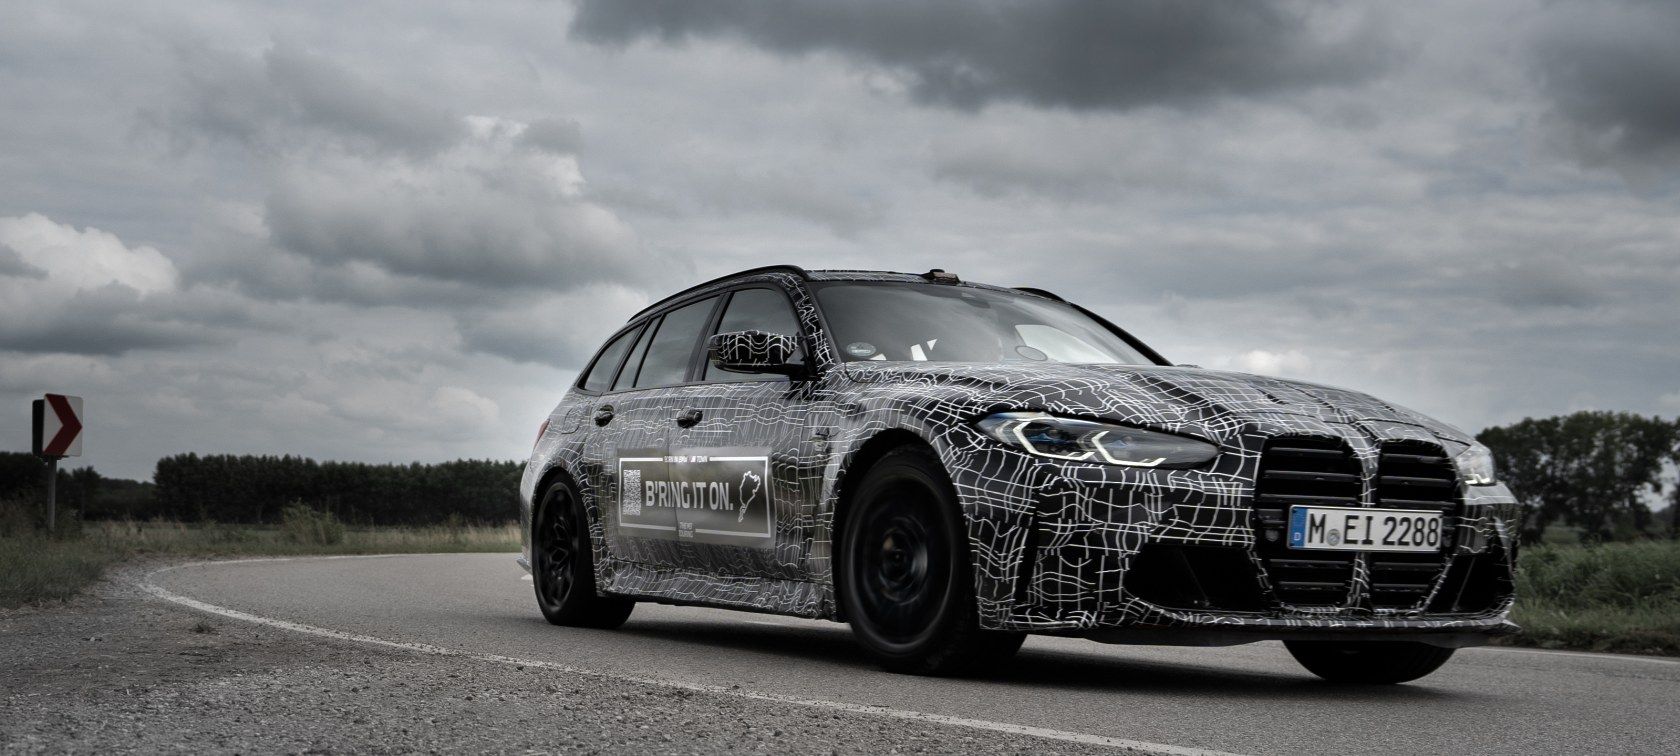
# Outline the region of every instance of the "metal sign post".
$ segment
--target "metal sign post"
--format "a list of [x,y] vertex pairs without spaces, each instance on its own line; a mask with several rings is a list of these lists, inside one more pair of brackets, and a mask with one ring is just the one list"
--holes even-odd
[[47,493],[47,527],[49,534],[55,533],[56,515],[56,499],[57,457],[48,457],[46,489]]
[[47,526],[50,534],[56,527],[56,488],[58,460],[67,456],[81,456],[83,404],[81,397],[47,394],[32,403],[33,452],[47,461]]

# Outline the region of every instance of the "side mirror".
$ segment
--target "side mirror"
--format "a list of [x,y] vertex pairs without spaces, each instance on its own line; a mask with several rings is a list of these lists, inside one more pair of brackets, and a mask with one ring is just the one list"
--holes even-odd
[[793,360],[793,355],[799,350],[796,337],[754,330],[717,333],[708,340],[707,351],[709,362],[719,369],[737,373],[794,375],[804,372],[806,366]]

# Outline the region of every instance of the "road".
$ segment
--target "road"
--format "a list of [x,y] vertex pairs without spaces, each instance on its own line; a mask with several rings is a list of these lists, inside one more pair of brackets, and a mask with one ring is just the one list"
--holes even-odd
[[335,633],[342,643],[370,643],[475,657],[487,664],[546,664],[598,675],[778,701],[790,707],[828,707],[892,717],[915,717],[1007,732],[1044,732],[1080,743],[1125,743],[1148,750],[1200,749],[1249,754],[1324,753],[1680,753],[1680,729],[1673,726],[1680,699],[1680,661],[1508,649],[1466,649],[1432,677],[1401,687],[1351,687],[1323,684],[1297,667],[1278,643],[1214,649],[1110,646],[1075,639],[1031,637],[1015,663],[983,679],[922,678],[889,674],[872,667],[840,624],[708,609],[639,605],[628,624],[616,631],[557,628],[544,623],[533,604],[530,582],[508,554],[278,560],[196,564],[155,573],[146,579],[160,596],[300,632]]

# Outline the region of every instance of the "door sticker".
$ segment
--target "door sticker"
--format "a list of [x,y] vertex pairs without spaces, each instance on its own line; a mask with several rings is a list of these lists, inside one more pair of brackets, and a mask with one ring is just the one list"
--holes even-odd
[[774,546],[774,513],[771,505],[769,456],[767,449],[707,449],[686,451],[660,457],[619,457],[619,524],[630,536],[676,540],[696,543],[769,548]]

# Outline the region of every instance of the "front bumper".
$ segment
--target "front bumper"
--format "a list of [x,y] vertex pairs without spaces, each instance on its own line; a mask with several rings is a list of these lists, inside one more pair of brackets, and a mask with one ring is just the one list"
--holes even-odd
[[[1259,541],[1266,522],[1257,512],[1255,484],[1261,439],[1252,454],[1225,454],[1209,470],[1152,470],[1048,461],[990,445],[980,465],[958,453],[947,460],[960,498],[968,512],[982,627],[1081,636],[1109,642],[1224,644],[1283,638],[1392,640],[1398,637],[1453,646],[1468,645],[1518,630],[1508,619],[1512,598],[1515,501],[1503,486],[1459,486],[1449,522],[1455,535],[1426,591],[1409,604],[1379,594],[1384,569],[1418,569],[1387,556],[1348,557],[1348,592],[1309,602],[1275,589],[1268,577],[1267,546]],[[1376,465],[1378,447],[1394,440],[1419,443],[1415,429],[1344,428],[1360,464]],[[1374,468],[1362,485],[1376,487]]]
[[1322,623],[1306,625],[1288,624],[1278,621],[1236,626],[1221,623],[1163,628],[1145,626],[1111,627],[1080,633],[1080,637],[1103,643],[1118,644],[1194,646],[1230,646],[1272,640],[1312,641],[1417,642],[1448,648],[1460,648],[1487,645],[1493,638],[1519,633],[1520,627],[1500,617],[1455,624],[1427,621],[1414,626],[1372,627],[1359,624],[1338,625]]

